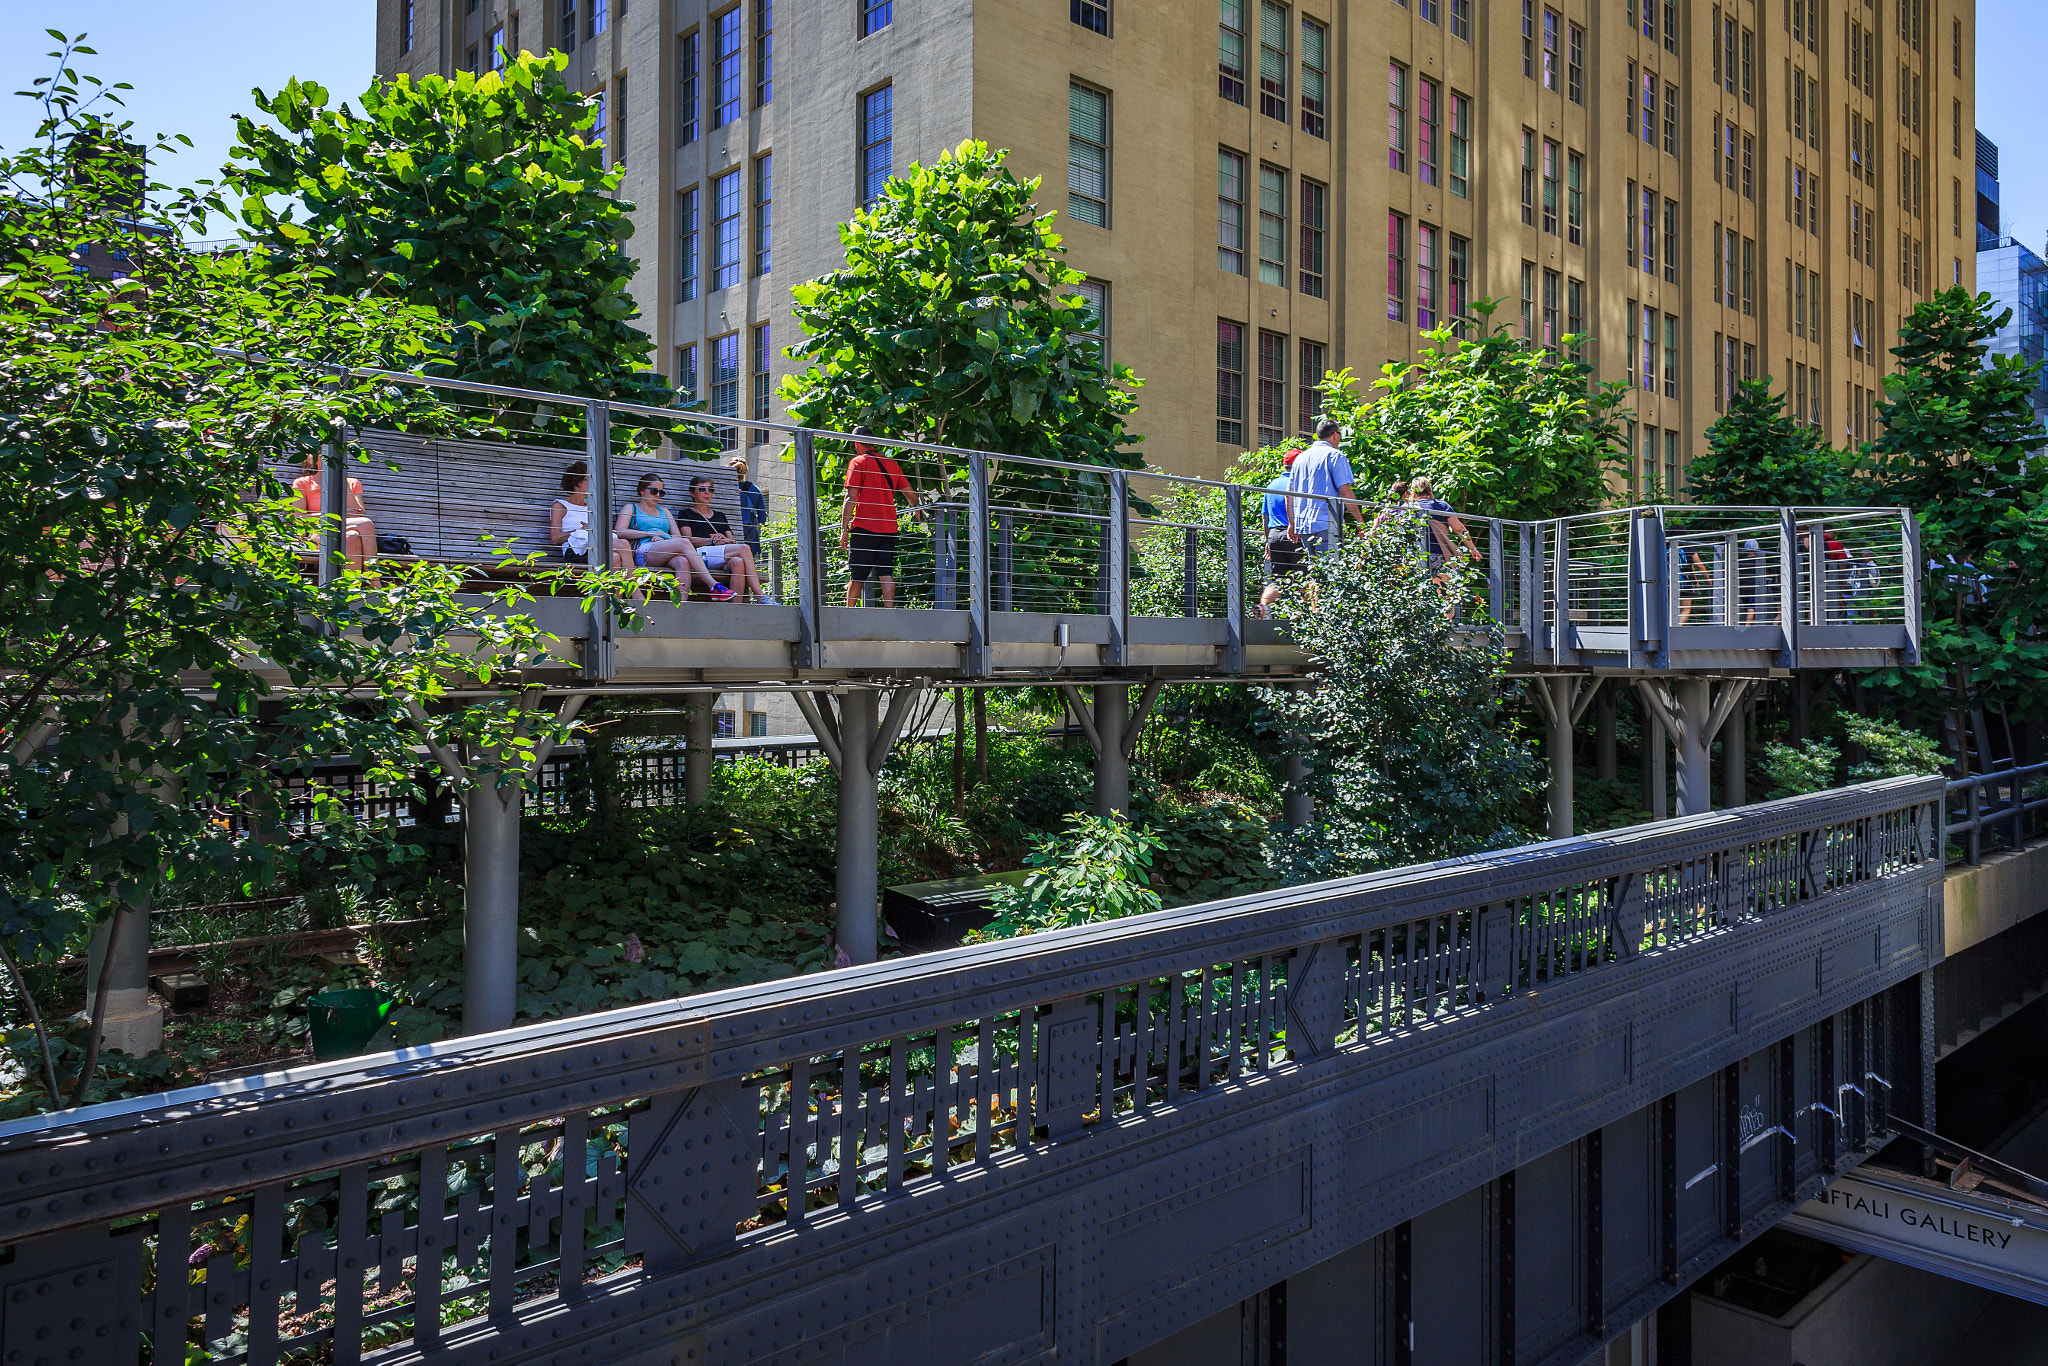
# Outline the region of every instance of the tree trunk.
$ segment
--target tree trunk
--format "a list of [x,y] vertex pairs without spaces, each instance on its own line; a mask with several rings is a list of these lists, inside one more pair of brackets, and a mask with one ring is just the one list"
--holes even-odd
[[953,700],[953,723],[951,777],[953,813],[956,819],[964,818],[966,787],[965,760],[965,736],[966,714],[965,689],[955,688]]
[[985,690],[977,688],[973,692],[973,720],[975,735],[975,781],[977,785],[986,782],[988,777],[988,738]]

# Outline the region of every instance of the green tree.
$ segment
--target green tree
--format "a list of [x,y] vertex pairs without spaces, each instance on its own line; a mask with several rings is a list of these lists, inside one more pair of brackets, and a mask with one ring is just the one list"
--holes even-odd
[[[804,424],[844,430],[863,424],[882,435],[1078,463],[1137,468],[1136,437],[1126,426],[1141,381],[1126,367],[1109,363],[1092,331],[1098,324],[1085,300],[1071,288],[1086,278],[1065,263],[1065,247],[1033,200],[1040,180],[1020,182],[1004,167],[1006,153],[970,139],[929,166],[913,164],[839,230],[847,265],[794,289],[794,315],[804,334],[786,353],[809,366],[783,380],[782,394],[793,417]],[[1044,480],[1041,472],[1002,471],[1000,487],[1026,488],[1049,483],[1071,493],[1069,481]],[[821,471],[830,485],[850,452],[821,452]]]
[[1035,837],[1025,863],[1032,870],[1021,885],[1001,887],[991,906],[996,918],[969,937],[974,942],[997,940],[1040,931],[1110,920],[1160,909],[1162,900],[1149,884],[1154,853],[1164,847],[1164,840],[1151,830],[1135,827],[1120,815],[1101,817],[1076,812],[1066,818],[1064,832]]
[[1989,343],[2009,317],[1992,298],[1954,287],[1915,307],[1899,334],[1899,372],[1887,377],[1878,413],[1883,435],[1865,448],[1885,502],[1910,508],[1920,521],[1924,576],[1923,665],[1892,677],[1905,704],[1922,714],[1945,707],[2003,704],[2016,719],[2048,718],[2048,462],[2028,454],[2042,443],[2042,431],[2029,402],[2041,367],[2016,356],[1990,355]]
[[[36,1036],[52,1105],[87,1095],[97,1061],[99,1018],[74,1079],[59,1080],[48,1030],[20,969],[76,951],[97,925],[112,939],[164,886],[205,867],[251,886],[277,873],[281,851],[236,835],[234,816],[275,817],[282,782],[328,755],[353,754],[376,779],[404,786],[418,738],[409,704],[472,678],[537,663],[544,644],[531,619],[462,605],[460,572],[432,568],[319,586],[304,572],[308,530],[275,472],[350,424],[372,422],[391,402],[381,386],[333,381],[332,365],[402,366],[424,352],[440,324],[422,308],[327,293],[319,272],[270,272],[237,255],[194,255],[181,244],[219,204],[204,193],[144,184],[144,152],[127,124],[102,116],[120,97],[71,65],[85,49],[57,34],[59,73],[37,84],[43,115],[35,144],[0,154],[0,177],[19,192],[0,218],[0,654],[0,885],[0,957]],[[445,738],[503,735],[505,707],[460,708],[443,722]],[[261,350],[283,364],[221,363],[208,347]],[[363,849],[330,808],[338,829],[326,849]],[[325,851],[318,837],[289,852],[316,859]]]
[[1436,579],[1423,578],[1411,529],[1394,522],[1314,561],[1314,594],[1291,586],[1282,603],[1292,637],[1315,661],[1317,683],[1311,688],[1272,691],[1265,699],[1292,748],[1312,764],[1319,828],[1307,871],[1331,875],[1447,857],[1524,840],[1515,816],[1541,780],[1541,762],[1502,717],[1505,646],[1500,628],[1474,609],[1471,579],[1455,561]]
[[1705,434],[1706,449],[1694,456],[1687,469],[1687,484],[1693,502],[1741,506],[1807,506],[1854,505],[1864,496],[1855,481],[1852,456],[1829,447],[1822,427],[1800,421],[1785,411],[1785,395],[1772,393],[1770,378],[1742,381],[1725,413],[1709,426]]
[[229,181],[239,193],[242,221],[275,270],[326,270],[338,293],[428,306],[451,326],[439,368],[456,378],[656,405],[670,401],[671,387],[647,368],[652,339],[637,328],[629,285],[638,263],[621,248],[632,233],[631,204],[616,197],[624,170],[605,166],[604,130],[594,129],[598,100],[573,90],[562,77],[568,58],[558,53],[509,55],[502,71],[380,79],[364,92],[360,116],[318,84],[293,80],[274,96],[255,91],[256,106],[277,121],[276,129],[240,116]]
[[1321,381],[1324,414],[1344,426],[1343,448],[1365,499],[1382,497],[1393,481],[1428,473],[1442,498],[1473,514],[1538,520],[1597,508],[1607,495],[1602,469],[1623,450],[1617,410],[1628,394],[1625,384],[1595,384],[1590,366],[1568,357],[1583,338],[1566,336],[1556,354],[1514,336],[1507,325],[1490,326],[1497,303],[1484,299],[1474,306],[1473,336],[1460,339],[1451,324],[1423,333],[1427,343],[1416,361],[1387,361],[1365,394],[1358,391],[1351,371],[1333,372]]

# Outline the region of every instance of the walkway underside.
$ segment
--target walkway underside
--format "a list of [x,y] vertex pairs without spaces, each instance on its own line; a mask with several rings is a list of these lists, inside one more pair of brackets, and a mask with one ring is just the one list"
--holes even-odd
[[[1114,1362],[1249,1294],[1484,1189],[1475,1236],[1503,1293],[1489,1330],[1528,1343],[1518,1362],[1560,1358],[1658,1302],[1742,1238],[1870,1152],[1889,1106],[1920,1112],[1918,976],[1941,956],[1939,781],[1902,781],[681,1000],[0,1127],[0,1188],[34,1193],[3,1212],[10,1287],[39,1297],[0,1316],[0,1353],[133,1363],[140,1334],[209,1345],[214,1362],[271,1362],[335,1336],[335,1359],[555,1362]],[[1411,1247],[1414,1286],[1436,1253]]]

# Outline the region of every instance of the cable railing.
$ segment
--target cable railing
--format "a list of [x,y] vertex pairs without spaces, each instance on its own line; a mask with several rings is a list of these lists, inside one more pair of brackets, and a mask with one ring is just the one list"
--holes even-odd
[[[823,667],[829,636],[852,641],[922,639],[963,643],[962,675],[988,677],[997,670],[996,615],[1074,620],[1096,665],[1115,668],[1139,662],[1131,621],[1209,623],[1141,629],[1146,644],[1211,651],[1217,672],[1242,671],[1248,621],[1267,615],[1270,584],[1306,562],[1284,524],[1412,533],[1420,572],[1449,560],[1470,562],[1477,582],[1461,616],[1499,621],[1520,664],[1670,668],[1672,650],[1747,650],[1772,667],[1794,667],[1798,649],[1886,651],[1884,662],[1911,662],[1918,638],[1917,532],[1907,510],[1639,506],[1533,523],[1279,491],[1269,488],[761,421],[745,424],[787,436],[792,491],[772,535],[751,515],[717,439],[731,423],[714,415],[371,371],[401,391],[388,416],[350,436],[364,460],[312,462],[299,475],[299,496],[356,497],[383,553],[472,563],[483,574],[509,551],[555,564],[609,565],[669,577],[687,598],[796,610],[747,632],[783,632],[797,670]],[[609,679],[614,638],[600,603],[591,621],[584,673]],[[921,628],[826,612],[876,607],[965,614]],[[717,639],[719,617],[664,618],[663,632]],[[324,563],[363,543],[330,521]],[[1005,640],[1057,638],[1064,668],[1068,628],[1043,626]]]

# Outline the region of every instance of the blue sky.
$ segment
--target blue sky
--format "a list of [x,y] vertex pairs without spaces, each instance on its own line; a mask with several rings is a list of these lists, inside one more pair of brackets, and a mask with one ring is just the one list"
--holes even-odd
[[[0,145],[18,145],[34,126],[34,112],[28,102],[4,97],[47,71],[45,26],[86,32],[101,54],[92,68],[107,79],[125,79],[139,87],[127,97],[131,114],[144,131],[184,132],[197,145],[158,171],[162,179],[181,181],[207,176],[225,160],[234,111],[249,111],[251,87],[275,90],[291,75],[320,82],[339,95],[360,93],[372,73],[375,0],[10,0],[0,0]],[[2048,140],[2040,129],[2040,68],[2048,52],[2048,4],[2041,0],[1979,0],[1977,126],[2000,146],[2005,231],[2041,253],[2048,245]]]

